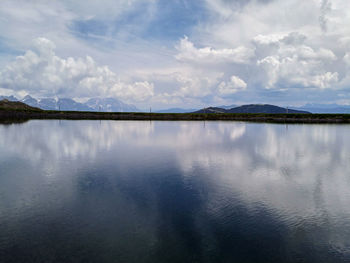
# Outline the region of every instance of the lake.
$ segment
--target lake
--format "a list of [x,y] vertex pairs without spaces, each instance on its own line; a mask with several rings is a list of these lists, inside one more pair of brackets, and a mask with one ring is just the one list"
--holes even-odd
[[0,262],[270,262],[350,262],[350,125],[286,125],[233,122],[79,121],[34,120],[16,124],[0,124]]

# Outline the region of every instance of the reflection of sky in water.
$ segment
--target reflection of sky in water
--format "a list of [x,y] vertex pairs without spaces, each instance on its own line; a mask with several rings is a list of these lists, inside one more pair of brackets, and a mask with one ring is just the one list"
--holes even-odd
[[[84,248],[84,253],[94,259],[93,251],[103,251],[106,262],[110,258],[125,259],[136,262],[139,256],[148,258],[152,261],[183,261],[183,256],[190,261],[209,259],[243,260],[247,259],[262,263],[261,258],[270,258],[270,262],[279,262],[281,255],[292,257],[285,262],[294,262],[292,258],[304,258],[306,262],[322,259],[326,262],[345,262],[350,255],[350,126],[332,125],[283,125],[223,122],[50,121],[31,121],[21,125],[0,125],[0,235],[0,245],[8,255],[17,251],[12,240],[19,240],[18,249],[38,235],[42,235],[43,243],[50,247],[69,238],[70,242],[61,248],[62,253],[71,253],[80,243]],[[52,251],[43,248],[46,254],[52,257]],[[41,250],[39,246],[30,251]]]

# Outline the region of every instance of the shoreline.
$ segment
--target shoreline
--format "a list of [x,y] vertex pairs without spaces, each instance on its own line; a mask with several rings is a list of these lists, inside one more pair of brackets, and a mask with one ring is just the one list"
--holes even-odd
[[148,120],[171,121],[203,121],[207,120],[214,121],[246,121],[255,122],[278,123],[309,123],[350,124],[350,114],[263,114],[241,113],[222,113],[218,114],[212,113],[208,114],[204,113],[138,113],[116,112],[95,112],[61,111],[40,111],[10,110],[0,110],[0,121],[46,119],[71,120]]

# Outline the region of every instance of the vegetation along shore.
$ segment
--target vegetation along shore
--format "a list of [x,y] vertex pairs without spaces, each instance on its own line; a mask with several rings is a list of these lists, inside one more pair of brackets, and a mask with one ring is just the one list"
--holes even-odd
[[21,110],[0,110],[0,120],[4,121],[17,120],[44,119],[54,119],[77,120],[151,120],[194,121],[203,121],[207,120],[213,121],[217,120],[228,121],[247,121],[258,122],[281,123],[350,123],[350,114],[248,114],[238,114],[232,113],[216,114],[194,113],[115,113],[93,112],[82,112],[60,111],[43,111]]

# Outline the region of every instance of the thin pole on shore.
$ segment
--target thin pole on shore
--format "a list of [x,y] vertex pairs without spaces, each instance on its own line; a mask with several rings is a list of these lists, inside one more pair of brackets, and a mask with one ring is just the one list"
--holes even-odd
[[150,106],[150,116],[149,114],[150,124],[151,122],[151,118],[152,108]]

